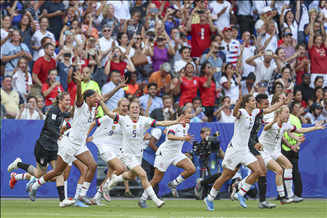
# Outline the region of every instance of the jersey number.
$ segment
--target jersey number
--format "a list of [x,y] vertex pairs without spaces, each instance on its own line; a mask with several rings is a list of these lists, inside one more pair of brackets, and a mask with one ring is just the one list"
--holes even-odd
[[115,131],[111,130],[109,132],[109,136],[112,136],[114,132]]
[[137,137],[136,136],[136,130],[133,130],[132,134],[133,132],[133,138]]

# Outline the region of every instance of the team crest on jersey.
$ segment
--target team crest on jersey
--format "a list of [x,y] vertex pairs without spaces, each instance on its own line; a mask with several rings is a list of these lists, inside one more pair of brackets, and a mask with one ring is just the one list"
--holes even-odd
[[252,124],[252,118],[250,116],[250,121]]
[[185,128],[183,131],[184,135],[185,133]]
[[115,130],[116,127],[114,126],[112,126],[112,130]]
[[197,81],[195,80],[193,81],[196,86],[197,82]]
[[278,129],[278,135],[280,133],[280,129]]
[[133,129],[136,129],[138,127],[135,125],[133,125]]

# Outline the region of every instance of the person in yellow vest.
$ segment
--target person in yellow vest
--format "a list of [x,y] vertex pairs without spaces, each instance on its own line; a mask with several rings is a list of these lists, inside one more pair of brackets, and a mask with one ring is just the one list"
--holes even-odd
[[[297,141],[289,137],[287,133],[284,133],[284,137],[282,139],[282,154],[290,161],[293,166],[293,171],[292,171],[294,186],[294,193],[296,196],[301,197],[302,195],[302,181],[301,176],[298,165],[299,155],[298,153],[300,149],[299,145],[301,144],[297,142]],[[291,104],[290,108],[291,114],[290,113],[289,121],[298,129],[302,128],[302,125],[300,120],[298,116],[301,114],[298,114],[301,108],[301,104],[297,102],[295,102]],[[300,137],[304,134],[294,133],[296,135]]]
[[18,92],[13,90],[12,87],[12,79],[11,75],[8,74],[4,75],[4,76],[2,80],[1,95],[1,103],[5,106],[7,113],[7,117],[10,118],[15,119],[20,110],[19,108],[24,102],[22,98]]

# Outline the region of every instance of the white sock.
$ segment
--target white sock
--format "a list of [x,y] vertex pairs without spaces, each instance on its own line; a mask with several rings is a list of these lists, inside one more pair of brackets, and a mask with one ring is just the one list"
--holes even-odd
[[154,202],[158,200],[158,199],[151,185],[149,187],[144,190],[144,193],[145,191],[147,195],[151,197],[151,198]]
[[88,190],[91,183],[87,182],[84,181],[80,194],[82,196],[86,196],[86,194]]
[[148,194],[144,191],[142,195],[141,196],[141,200],[146,201],[148,197]]
[[118,176],[117,176],[114,181],[115,181],[115,183],[121,182],[125,182],[127,180],[124,179],[122,174]]
[[174,181],[173,179],[173,185],[176,186],[183,182],[185,180],[183,176],[179,175]]
[[285,195],[285,193],[283,185],[277,185],[277,190],[279,194],[280,197],[284,197]]
[[67,181],[68,180],[64,181],[64,191],[65,197],[67,200],[67,188],[68,184]]
[[208,200],[209,202],[213,202],[215,198],[219,192],[219,190],[214,190],[216,189],[212,188],[208,196]]
[[108,185],[110,181],[110,176],[106,181],[104,185],[103,186],[102,185],[103,189],[107,189]]
[[77,184],[76,190],[74,198],[77,199],[82,189],[83,184],[82,186],[82,184]]
[[285,169],[284,172],[284,181],[286,189],[288,196],[288,197],[292,197],[294,194],[292,188],[292,182],[293,184],[292,177],[292,169]]
[[17,174],[15,177],[16,180],[26,180],[26,173],[22,173],[24,174]]
[[252,185],[245,182],[244,182],[241,188],[238,193],[240,196],[243,196],[248,192]]
[[94,197],[96,199],[100,199],[102,197],[103,193],[101,189],[101,186],[100,186],[97,192]]
[[34,190],[37,190],[40,186],[46,183],[46,182],[43,177],[43,176],[35,182],[32,186],[33,191]]
[[240,181],[238,185],[238,189],[240,190],[245,182],[248,176],[244,178],[244,179]]

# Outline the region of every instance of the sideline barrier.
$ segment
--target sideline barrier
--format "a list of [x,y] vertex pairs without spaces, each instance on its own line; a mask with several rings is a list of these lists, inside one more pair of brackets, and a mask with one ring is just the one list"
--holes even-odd
[[[25,162],[35,165],[34,150],[34,146],[43,126],[43,121],[35,120],[2,120],[1,137],[1,196],[16,197],[28,197],[28,193],[25,192],[25,185],[28,181],[18,181],[13,190],[9,188],[10,173],[7,172],[7,166],[19,156]],[[301,146],[300,153],[299,166],[302,177],[303,187],[303,197],[323,197],[327,198],[327,129],[304,134],[307,140]],[[197,141],[200,139],[200,128],[205,127],[212,128],[212,132],[219,131],[220,133],[219,141],[221,141],[220,145],[224,151],[233,135],[233,124],[205,123],[192,123],[189,130]],[[167,186],[168,182],[176,178],[183,170],[171,165],[159,185],[159,195],[167,194],[171,191]],[[38,189],[37,197],[58,197],[55,183],[48,183]],[[68,179],[68,196],[74,196],[76,188],[77,181],[80,174],[76,168],[72,166],[72,170]],[[267,178],[267,197],[277,197],[275,181],[275,174],[268,171]],[[200,175],[200,165],[196,173],[178,186],[178,190],[194,187],[196,178],[195,175]],[[96,178],[94,178],[89,189],[88,196],[93,196],[96,192]],[[97,147],[92,143],[88,143],[88,147],[96,160],[97,156]],[[193,146],[189,143],[185,141],[182,152],[191,151]],[[227,183],[221,189],[222,192],[227,191]],[[23,173],[23,170],[14,170],[18,173]],[[303,127],[308,127],[313,125],[303,125]]]

